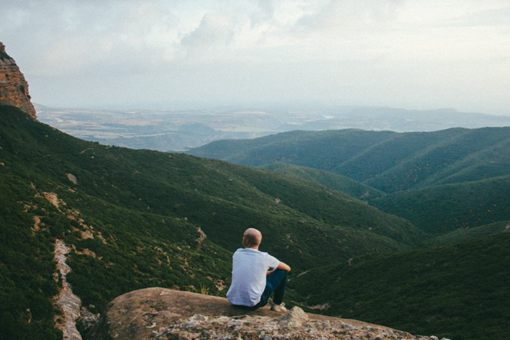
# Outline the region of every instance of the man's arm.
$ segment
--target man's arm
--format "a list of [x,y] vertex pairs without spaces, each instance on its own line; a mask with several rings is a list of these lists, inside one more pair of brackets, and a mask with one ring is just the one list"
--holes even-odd
[[284,262],[280,262],[276,269],[279,269],[289,272],[291,271],[291,267],[285,263]]

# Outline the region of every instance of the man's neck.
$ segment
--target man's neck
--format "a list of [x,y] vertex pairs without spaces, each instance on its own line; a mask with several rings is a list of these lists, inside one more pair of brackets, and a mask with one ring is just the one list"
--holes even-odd
[[253,247],[245,247],[245,249],[248,249],[257,250],[258,252],[259,248],[258,246],[257,246]]

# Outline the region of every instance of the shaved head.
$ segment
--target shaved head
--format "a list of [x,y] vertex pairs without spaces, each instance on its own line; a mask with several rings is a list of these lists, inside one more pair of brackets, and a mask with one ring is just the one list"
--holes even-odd
[[260,245],[262,238],[262,233],[258,230],[254,228],[249,228],[244,231],[243,236],[243,246],[249,248],[253,247],[257,247]]

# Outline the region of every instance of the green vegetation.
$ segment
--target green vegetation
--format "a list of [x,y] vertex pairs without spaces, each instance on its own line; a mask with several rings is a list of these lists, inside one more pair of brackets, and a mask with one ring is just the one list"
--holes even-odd
[[510,176],[503,176],[478,181],[444,185],[418,190],[398,192],[370,202],[383,210],[396,215],[401,216],[413,222],[416,226],[429,233],[444,233],[459,228],[468,228],[510,219]]
[[[484,128],[480,129],[454,129],[423,133],[370,132],[353,130],[285,133],[246,141],[220,141],[192,150],[192,154],[262,167],[311,184],[315,184],[359,198],[362,188],[378,188],[368,200],[370,204],[391,214],[407,219],[426,234],[420,236],[425,242],[411,250],[401,250],[389,255],[367,255],[350,260],[338,259],[333,265],[317,266],[291,281],[293,300],[310,307],[330,304],[325,313],[383,324],[421,334],[432,334],[457,339],[497,339],[509,337],[510,329],[506,321],[510,316],[510,291],[508,284],[510,272],[506,268],[510,259],[510,142],[510,128]],[[325,218],[329,214],[320,207],[313,207]]]
[[302,302],[309,306],[330,304],[325,313],[387,325],[415,333],[457,339],[505,339],[510,333],[510,325],[507,321],[510,316],[510,289],[508,285],[510,274],[508,267],[510,259],[510,233],[506,232],[501,234],[458,244],[424,249],[382,257],[354,260],[351,266],[345,261],[311,270],[292,283],[299,294],[308,298]]
[[294,131],[248,140],[232,140],[216,141],[199,148],[191,149],[189,153],[198,156],[219,159],[241,164],[258,166],[271,164],[275,162],[280,162],[316,168],[329,171],[333,170],[340,164],[352,158],[372,146],[394,137],[397,133],[391,132],[373,132],[358,130],[342,130],[338,131]]
[[48,297],[56,294],[56,285],[52,278],[54,267],[52,261],[53,256],[52,252],[51,235],[42,234],[38,240],[34,238],[30,229],[33,222],[29,216],[23,213],[20,205],[15,198],[29,195],[30,191],[13,177],[7,178],[5,173],[0,169],[0,191],[1,195],[0,204],[0,328],[1,339],[34,339],[38,338],[51,339],[58,339],[62,337],[53,327],[53,321],[51,317],[54,313],[53,307]]
[[262,167],[262,168],[285,175],[287,177],[308,181],[325,187],[332,190],[341,192],[364,201],[377,198],[383,196],[384,193],[374,188],[355,181],[348,177],[322,170],[301,166],[277,162]]
[[[162,286],[223,295],[230,276],[230,256],[240,242],[240,235],[247,226],[258,227],[265,235],[264,249],[291,263],[296,271],[334,259],[346,259],[372,253],[387,253],[415,246],[420,241],[422,233],[407,221],[387,214],[343,194],[300,180],[212,160],[203,160],[192,156],[106,146],[79,140],[28,118],[25,114],[12,107],[0,106],[0,193],[2,243],[0,247],[0,283],[7,288],[1,296],[0,321],[2,334],[12,334],[12,338],[58,338],[58,333],[51,327],[55,313],[50,300],[59,286],[52,279],[54,268],[52,253],[55,238],[59,238],[74,249],[67,260],[73,270],[68,277],[74,291],[93,312],[102,311],[107,302],[119,294],[135,289],[150,286]],[[203,244],[198,243],[198,227],[205,231],[207,238]],[[69,180],[75,176],[77,184]],[[53,199],[46,193],[54,193]]]
[[[51,301],[60,286],[54,279],[53,246],[57,237],[73,248],[67,260],[73,271],[68,276],[74,291],[91,311],[100,313],[113,297],[131,290],[151,286],[161,286],[223,295],[230,279],[230,254],[239,246],[241,233],[248,225],[261,229],[265,237],[264,248],[295,267],[289,297],[307,306],[330,303],[326,313],[380,323],[418,333],[470,339],[503,338],[510,333],[506,320],[510,317],[508,280],[510,203],[508,193],[510,189],[510,128],[454,129],[429,133],[403,133],[350,130],[315,132],[294,132],[245,141],[220,141],[196,150],[192,153],[266,168],[256,169],[188,155],[119,148],[81,141],[35,121],[13,107],[0,106],[0,284],[0,333],[10,339],[60,338],[59,332],[52,327],[55,311]],[[199,227],[208,237],[200,241]]]
[[510,174],[510,128],[451,129],[434,132],[399,133],[384,131],[369,131],[351,130],[308,132],[299,131],[279,134],[246,141],[218,141],[190,151],[194,155],[225,160],[241,164],[259,166],[280,162],[305,166],[337,173],[369,185],[385,192],[393,192],[441,184],[478,180]]
[[501,233],[506,233],[510,232],[510,221],[501,221],[481,226],[464,228],[460,228],[444,234],[441,234],[429,240],[428,244],[429,243],[433,245],[448,245],[460,243],[468,241],[475,241],[483,238],[487,236],[497,235]]

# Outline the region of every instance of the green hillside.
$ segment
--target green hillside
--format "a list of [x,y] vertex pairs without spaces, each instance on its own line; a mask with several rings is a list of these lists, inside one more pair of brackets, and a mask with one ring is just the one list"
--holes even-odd
[[[510,145],[510,128],[483,128],[474,130],[455,129],[455,136],[447,136],[439,143],[431,145],[407,159],[401,160],[399,164],[372,178],[365,180],[366,183],[387,192],[392,192],[414,188],[421,188],[440,183],[450,183],[468,180],[476,180],[494,176],[510,174],[510,149],[501,147],[501,145]],[[466,171],[466,166],[470,166],[469,172]]]
[[417,190],[398,192],[375,200],[370,203],[383,210],[407,219],[424,231],[432,233],[443,233],[459,228],[465,228],[479,226],[499,221],[510,219],[510,175],[477,181],[443,185]]
[[302,166],[298,166],[290,164],[277,162],[262,167],[263,169],[282,174],[288,177],[309,181],[323,186],[332,190],[341,192],[353,197],[363,200],[375,199],[384,195],[384,193],[374,188],[355,181],[348,177],[322,170]]
[[230,161],[241,164],[258,166],[281,162],[304,166],[338,173],[369,185],[385,192],[393,192],[442,184],[477,180],[510,174],[510,128],[453,129],[431,132],[394,133],[396,132],[348,130],[313,132],[309,131],[299,131],[279,134],[246,141],[220,141],[211,143],[202,147],[190,150],[191,154]]
[[432,334],[453,339],[506,339],[510,333],[510,324],[507,320],[510,316],[510,289],[508,284],[510,277],[508,266],[510,259],[510,232],[505,232],[495,236],[482,238],[475,241],[408,252],[383,257],[369,258],[353,261],[351,266],[344,261],[311,270],[300,277],[293,285],[301,295],[307,297],[305,303],[309,306],[327,305],[323,313],[373,322],[409,331],[415,334]]
[[[50,301],[59,286],[52,279],[54,268],[52,256],[54,239],[59,238],[74,247],[68,262],[73,270],[69,276],[74,291],[93,312],[99,312],[111,298],[130,290],[150,286],[176,287],[188,290],[222,294],[229,278],[231,252],[239,246],[241,232],[248,226],[258,227],[265,235],[264,248],[292,265],[298,271],[335,259],[342,260],[371,253],[382,253],[409,248],[417,244],[422,237],[422,233],[405,220],[389,215],[347,196],[316,185],[259,170],[250,169],[217,161],[199,159],[191,156],[105,146],[79,140],[28,118],[25,114],[12,107],[0,106],[0,205],[1,209],[0,280],[3,288],[0,294],[0,330],[9,338],[56,338],[59,334],[51,328],[54,311]],[[207,237],[203,243],[199,241],[198,226],[206,233]]]
[[225,160],[231,162],[248,165],[265,165],[277,162],[288,163],[326,170],[333,170],[340,164],[354,157],[368,148],[391,138],[398,134],[391,132],[376,132],[357,130],[337,130],[335,131],[294,131],[248,140],[226,140],[213,142],[204,146],[190,150],[189,153],[197,156]]
[[[426,241],[426,246],[397,252],[387,255],[370,255],[349,260],[337,260],[334,264],[312,268],[290,281],[295,301],[322,313],[370,321],[421,334],[433,334],[455,339],[495,339],[506,338],[510,332],[507,320],[510,315],[510,291],[507,284],[510,273],[506,268],[510,257],[510,195],[510,128],[485,128],[476,130],[454,129],[423,133],[372,132],[352,130],[317,132],[294,132],[246,141],[219,141],[191,151],[191,153],[269,169],[291,178],[297,178],[360,198],[360,184],[386,192],[368,199],[369,203],[389,213],[409,220],[428,235],[437,235]],[[352,178],[351,182],[345,180],[345,176]]]
[[499,221],[491,224],[474,227],[462,228],[457,229],[447,233],[439,235],[429,240],[428,243],[435,245],[442,245],[455,244],[467,241],[475,241],[479,239],[483,238],[487,236],[498,235],[502,233],[506,233],[510,232],[510,221]]

